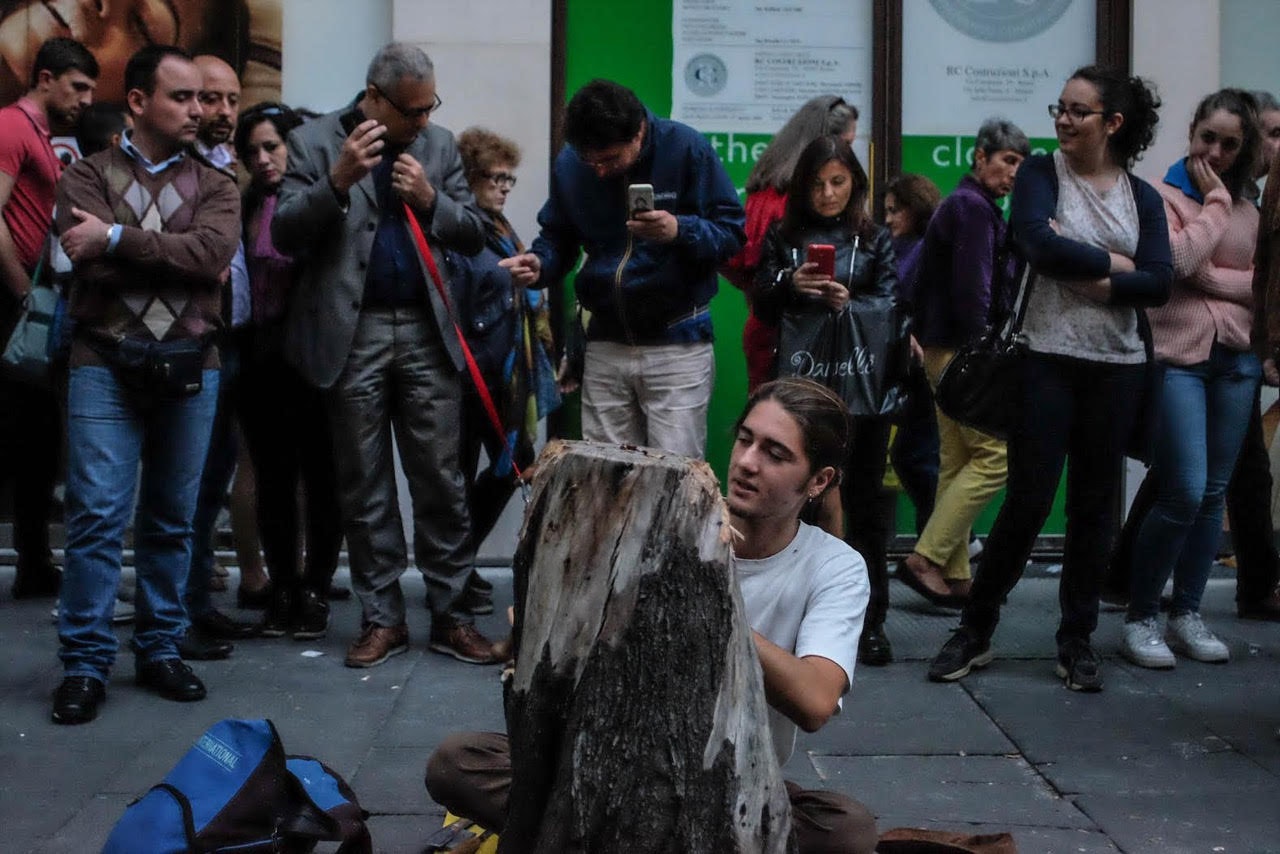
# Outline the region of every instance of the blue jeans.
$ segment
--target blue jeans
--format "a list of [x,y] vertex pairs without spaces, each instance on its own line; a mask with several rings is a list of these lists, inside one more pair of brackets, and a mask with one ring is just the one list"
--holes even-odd
[[1134,548],[1128,620],[1140,620],[1158,616],[1160,594],[1171,573],[1174,577],[1173,616],[1197,611],[1217,549],[1222,524],[1224,497],[1247,427],[1262,369],[1256,354],[1231,350],[1215,343],[1207,361],[1188,366],[1166,365],[1157,442],[1151,475],[1155,480],[1156,500],[1138,532]]
[[140,486],[133,532],[137,578],[137,617],[132,645],[138,660],[146,662],[179,657],[176,645],[188,625],[182,597],[191,550],[192,522],[217,400],[218,370],[204,370],[202,391],[188,398],[143,403],[121,386],[109,367],[87,366],[71,370],[68,393],[65,565],[59,607],[60,656],[67,676],[89,676],[106,682],[118,647],[111,623],[126,528]]

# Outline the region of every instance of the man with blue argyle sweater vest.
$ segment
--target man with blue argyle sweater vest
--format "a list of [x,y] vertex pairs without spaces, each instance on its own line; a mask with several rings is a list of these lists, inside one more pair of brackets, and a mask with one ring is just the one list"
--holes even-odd
[[178,645],[188,624],[182,600],[191,552],[192,522],[217,399],[218,355],[211,338],[221,324],[221,282],[240,237],[239,195],[233,180],[190,152],[201,118],[202,74],[186,53],[174,47],[148,46],[132,56],[125,70],[126,104],[135,124],[119,145],[79,161],[66,171],[58,189],[56,225],[61,245],[74,267],[69,311],[76,324],[70,359],[66,509],[66,555],[58,627],[65,678],[54,696],[53,721],[75,725],[93,720],[102,701],[117,647],[110,623],[124,539],[138,484],[141,490],[133,523],[139,607],[133,640],[137,683],[169,700],[192,701],[205,697],[204,684],[180,659]]

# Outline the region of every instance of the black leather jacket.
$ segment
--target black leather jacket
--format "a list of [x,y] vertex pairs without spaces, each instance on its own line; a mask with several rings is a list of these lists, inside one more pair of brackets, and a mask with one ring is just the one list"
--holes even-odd
[[898,288],[896,261],[888,229],[872,225],[869,237],[851,234],[843,223],[815,228],[805,232],[799,241],[789,241],[783,236],[780,221],[772,224],[766,234],[752,294],[752,303],[755,315],[769,324],[777,324],[786,310],[822,306],[821,300],[797,294],[791,284],[791,275],[804,261],[807,246],[811,244],[829,244],[835,247],[835,279],[846,287],[853,296],[861,294],[887,297],[896,301]]

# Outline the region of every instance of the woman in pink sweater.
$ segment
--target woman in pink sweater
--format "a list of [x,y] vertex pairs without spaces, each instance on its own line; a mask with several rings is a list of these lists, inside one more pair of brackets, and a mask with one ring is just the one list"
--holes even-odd
[[[1242,442],[1261,373],[1260,361],[1250,349],[1253,261],[1259,214],[1246,193],[1261,146],[1255,101],[1244,90],[1224,89],[1202,100],[1191,124],[1188,156],[1171,166],[1159,190],[1165,202],[1176,280],[1168,304],[1148,310],[1156,354],[1165,371],[1152,471],[1156,493],[1155,505],[1140,525],[1134,546],[1130,595],[1122,648],[1125,657],[1143,667],[1172,668],[1176,652],[1201,661],[1224,662],[1229,658],[1228,648],[1205,627],[1198,612],[1221,532],[1224,493]],[[1175,586],[1166,634],[1158,624],[1160,594],[1172,573]]]

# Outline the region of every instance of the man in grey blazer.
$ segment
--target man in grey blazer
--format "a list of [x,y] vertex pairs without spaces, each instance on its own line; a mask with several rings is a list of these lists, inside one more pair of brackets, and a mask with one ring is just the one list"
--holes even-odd
[[445,306],[416,249],[404,209],[407,203],[423,228],[440,270],[444,247],[472,255],[483,247],[483,229],[451,132],[428,123],[439,103],[433,66],[425,53],[410,45],[394,43],[381,48],[369,66],[365,88],[351,105],[296,128],[288,137],[289,162],[271,228],[277,249],[296,258],[301,272],[293,294],[285,338],[286,353],[307,380],[330,393],[339,489],[354,586],[363,606],[362,633],[346,653],[347,666],[372,667],[409,648],[400,578],[408,560],[399,510],[392,454],[392,430],[412,497],[416,562],[426,578],[432,625],[429,648],[470,663],[494,663],[498,657],[460,603],[473,559],[467,548],[469,523],[458,451],[463,357]]

